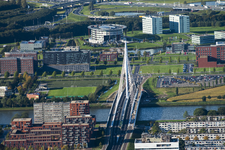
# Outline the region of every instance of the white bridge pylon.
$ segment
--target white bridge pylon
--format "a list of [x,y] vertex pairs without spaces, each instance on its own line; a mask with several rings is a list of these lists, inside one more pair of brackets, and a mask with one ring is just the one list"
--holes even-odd
[[[130,66],[129,57],[128,59],[127,44],[125,40],[124,55],[122,69],[120,77],[120,81],[119,86],[117,97],[117,105],[115,106],[118,106],[118,104],[121,98],[123,91],[124,88],[126,88],[126,98],[128,101],[130,94],[131,93],[132,93],[134,89],[133,90],[135,83],[133,77],[132,71]],[[125,85],[126,87],[123,86]]]

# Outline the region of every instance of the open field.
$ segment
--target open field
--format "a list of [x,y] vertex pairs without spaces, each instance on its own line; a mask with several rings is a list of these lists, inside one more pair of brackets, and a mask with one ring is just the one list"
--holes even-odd
[[177,61],[178,57],[180,57],[180,60],[186,60],[187,56],[188,56],[189,60],[196,60],[196,55],[175,55],[176,56],[172,55],[163,55],[165,56],[162,55],[160,56],[154,56],[154,60],[153,58],[154,61],[159,61],[162,56],[162,61],[169,61],[170,56],[171,57],[171,61]]
[[217,31],[224,30],[224,27],[190,27],[190,32],[201,34],[210,33],[214,33],[214,31]]
[[31,2],[27,2],[30,6],[32,8],[41,8],[41,7],[45,8],[47,6],[48,7],[53,6],[53,4],[48,4],[46,5],[46,3],[39,3]]
[[90,94],[90,93],[94,93],[96,89],[96,87],[70,87],[68,88],[67,86],[67,88],[52,90],[50,90],[48,96],[82,96]]
[[[149,78],[145,83],[143,86],[143,88],[149,92],[153,97],[158,97],[159,99],[164,98],[172,97],[176,96],[176,88],[156,88],[157,80],[157,78]],[[195,87],[193,90],[193,87],[180,87],[179,90],[179,94],[183,94],[192,93],[194,89],[194,91],[199,91],[200,89],[200,87]]]
[[134,49],[132,48],[142,49],[146,49],[156,47],[162,47],[162,45],[156,44],[154,43],[144,42],[142,43],[131,43],[127,44],[128,49]]
[[210,95],[213,98],[209,99],[207,98],[206,102],[207,101],[216,101],[220,99],[217,99],[217,96],[221,96],[225,95],[224,90],[225,92],[225,86],[220,86],[222,87],[211,88],[213,89],[208,89],[201,91],[196,92],[189,94],[182,95],[174,97],[167,99],[167,101],[172,102],[200,102],[202,101],[202,97],[205,96],[206,96],[206,97]]
[[[172,4],[175,2],[179,2],[176,0],[150,0],[152,1],[146,0],[139,0],[138,2],[151,3],[171,3],[169,4],[173,3]],[[182,3],[183,5],[184,1],[186,1],[188,3],[198,2],[202,2],[199,0],[192,0],[188,1],[184,0],[181,0],[179,1],[181,5]],[[129,0],[132,2],[137,2],[136,0]],[[208,0],[204,0],[202,1],[207,1]]]
[[176,72],[177,72],[177,70],[178,68],[180,72],[181,72],[183,68],[183,64],[179,64],[181,65],[152,65],[142,66],[141,65],[140,70],[142,74],[149,73],[158,73],[158,70],[160,70],[160,73],[168,73],[169,71],[169,69],[171,69],[171,73]]
[[47,83],[49,88],[51,89],[52,88],[72,87],[84,87],[93,86],[104,85],[108,83],[108,80],[107,79],[103,80],[105,79],[86,79],[80,80],[70,79],[66,80],[57,79],[53,80],[43,80],[40,82]]
[[[72,12],[68,15],[67,20],[67,22],[77,22],[84,21],[88,20],[88,17],[77,15],[73,14],[73,12]],[[66,18],[63,19],[58,22],[66,22]]]

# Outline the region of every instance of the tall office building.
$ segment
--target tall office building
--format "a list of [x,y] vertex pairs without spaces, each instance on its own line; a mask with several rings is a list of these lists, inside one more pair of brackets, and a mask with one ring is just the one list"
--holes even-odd
[[169,15],[169,21],[170,29],[172,32],[179,33],[186,33],[190,32],[190,21],[189,16],[185,15]]
[[162,34],[162,19],[161,17],[151,16],[145,16],[147,17],[142,17],[142,21],[143,33],[152,34]]

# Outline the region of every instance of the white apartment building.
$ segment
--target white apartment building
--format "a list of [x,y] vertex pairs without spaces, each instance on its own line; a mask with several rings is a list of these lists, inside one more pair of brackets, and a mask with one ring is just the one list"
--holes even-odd
[[196,122],[161,122],[160,121],[159,126],[162,130],[168,132],[166,131],[178,132],[183,129],[190,128],[202,128],[219,127],[225,127],[225,121],[200,121]]
[[214,31],[215,39],[225,39],[225,31]]
[[146,17],[142,17],[142,23],[143,33],[150,34],[162,34],[162,19],[161,17],[151,16],[144,16]]
[[10,90],[6,87],[8,86],[0,86],[0,97],[8,96],[12,95],[12,90]]
[[215,39],[214,35],[211,35],[206,34],[202,35],[192,35],[192,43],[202,45],[200,44],[204,44],[215,43]]
[[185,15],[169,15],[169,23],[170,29],[172,32],[179,33],[189,33],[190,31],[190,21],[189,16]]
[[125,27],[127,26],[115,24],[106,24],[104,25],[92,25],[88,26],[89,32],[90,34],[91,32],[91,37],[89,38],[89,42],[95,44],[103,44],[104,42],[111,41],[118,41],[123,39],[123,29],[127,28]]
[[33,104],[34,110],[34,124],[43,124],[43,122],[63,122],[65,116],[70,116],[70,102],[52,102],[50,103],[35,103]]

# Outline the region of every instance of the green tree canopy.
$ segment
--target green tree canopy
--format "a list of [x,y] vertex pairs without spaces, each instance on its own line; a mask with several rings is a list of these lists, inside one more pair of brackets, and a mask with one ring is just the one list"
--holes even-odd
[[207,111],[208,112],[206,109],[202,108],[196,108],[194,112],[194,116],[200,116],[207,115]]
[[214,116],[218,115],[218,112],[215,110],[209,110],[207,114],[209,116]]

